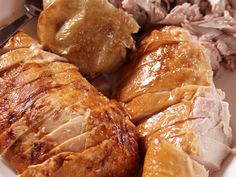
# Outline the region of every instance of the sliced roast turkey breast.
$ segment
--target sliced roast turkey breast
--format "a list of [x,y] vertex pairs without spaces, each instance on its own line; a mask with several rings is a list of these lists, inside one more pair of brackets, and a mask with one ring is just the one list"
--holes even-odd
[[[8,83],[14,85],[0,100],[1,122],[0,147],[1,153],[11,168],[20,174],[26,171],[27,176],[39,176],[46,172],[45,176],[51,177],[56,176],[71,176],[75,177],[84,176],[97,176],[97,172],[101,176],[112,176],[116,177],[131,176],[135,173],[138,162],[138,151],[137,136],[133,125],[128,119],[128,115],[120,105],[115,101],[111,101],[101,94],[91,85],[82,76],[74,66],[65,62],[66,60],[39,49],[31,49],[23,48],[12,51],[0,57],[1,69],[1,83],[4,89]],[[54,166],[56,163],[63,168],[55,170]],[[14,79],[19,79],[16,77],[23,77],[24,79],[18,80],[13,84]],[[35,166],[37,173],[31,173]],[[12,76],[6,77],[8,73],[12,73]],[[52,166],[44,164],[53,162]],[[70,164],[59,164],[63,161]],[[53,73],[45,76],[44,73]],[[71,158],[70,162],[67,160]]]
[[[1,141],[5,148],[5,151],[9,151],[6,153],[7,158],[11,154],[18,153],[17,159],[25,159],[26,164],[30,163],[31,155],[36,148],[40,147],[46,153],[49,149],[43,149],[47,144],[51,144],[49,138],[49,141],[43,141],[44,136],[58,128],[59,126],[64,124],[74,118],[80,119],[85,118],[81,123],[84,124],[77,132],[82,132],[88,130],[92,128],[89,121],[96,117],[88,118],[87,111],[88,111],[85,106],[89,106],[96,112],[97,107],[101,106],[101,105],[105,108],[108,103],[108,100],[93,92],[94,90],[89,89],[82,92],[79,92],[74,89],[75,87],[80,88],[84,88],[87,86],[83,86],[77,82],[61,88],[58,88],[53,90],[35,102],[34,106],[35,108],[30,110],[26,118],[21,119],[12,126],[3,136]],[[88,102],[88,95],[91,95],[96,104],[93,102]],[[92,114],[92,116],[100,116],[97,114],[103,110],[99,110],[99,112],[95,114]],[[99,123],[93,122],[92,127]],[[54,146],[48,146],[52,148],[58,144],[54,144]],[[8,149],[12,145],[14,146],[9,150]],[[12,144],[16,142],[16,147]],[[32,142],[35,144],[32,147]],[[15,160],[15,162],[22,160]],[[65,106],[69,104],[71,106]],[[30,120],[26,119],[30,117]],[[27,162],[26,159],[30,159]],[[11,136],[14,135],[14,138]]]
[[102,124],[98,126],[93,128],[91,131],[87,132],[84,133],[67,140],[68,141],[66,141],[52,149],[50,152],[46,153],[41,157],[38,157],[38,159],[48,159],[53,156],[63,152],[81,152],[87,149],[88,148],[93,147],[99,144],[103,141],[109,139],[113,136],[115,136],[116,131],[114,126],[113,128],[110,127],[106,127],[106,125],[104,124]]
[[203,96],[203,97],[219,99],[220,100],[224,98],[224,93],[220,90],[215,90],[214,87],[210,87],[204,86],[200,87],[195,85],[187,85],[189,86],[178,87],[170,91],[147,93],[143,94],[132,99],[131,101],[124,105],[126,109],[132,117],[133,122],[138,122],[146,118],[144,117],[150,116],[156,113],[161,111],[169,106],[176,104],[182,101],[192,101],[199,96]]
[[[129,166],[131,161],[129,159],[133,158],[132,160],[138,160],[131,156],[129,158],[129,154],[135,153],[132,145],[127,144],[127,141],[120,141],[126,137],[121,137],[119,138],[114,138],[114,137],[109,140],[105,140],[99,145],[88,149],[82,153],[62,153],[57,155],[41,164],[37,165],[31,166],[20,176],[23,177],[40,177],[42,176],[47,177],[51,176],[64,177],[64,176],[71,177],[79,176],[92,177],[96,176],[96,177],[119,176],[129,177],[130,175],[123,166]],[[127,151],[123,147],[130,149]],[[119,154],[124,154],[124,156],[120,156]]]
[[[219,170],[221,164],[224,158],[231,152],[232,138],[232,131],[229,122],[230,115],[228,109],[228,104],[224,102],[214,99],[199,97],[200,101],[196,104],[198,107],[200,102],[204,107],[204,102],[207,103],[203,109],[200,108],[197,113],[195,111],[193,118],[193,113],[190,112],[190,109],[183,109],[180,107],[176,107],[180,109],[176,109],[170,108],[176,105],[169,107],[169,111],[159,113],[160,115],[152,118],[146,119],[148,120],[138,126],[138,130],[142,139],[146,146],[147,149],[151,141],[161,139],[167,140],[168,141],[183,149],[187,153],[192,156],[206,167],[208,170],[213,171]],[[217,147],[214,152],[209,150],[215,146]],[[191,106],[194,109],[195,105]]]
[[[229,124],[230,118],[228,103],[223,100],[225,96],[224,92],[214,87],[213,78],[209,51],[184,29],[177,27],[164,27],[145,34],[139,43],[136,51],[131,54],[131,60],[121,72],[116,94],[118,100],[123,101],[125,109],[129,112],[133,121],[137,124],[137,129],[140,139],[140,144],[143,149],[143,154],[147,153],[148,156],[144,162],[144,170],[143,175],[157,176],[162,173],[153,174],[147,170],[149,166],[155,170],[159,169],[158,165],[166,163],[173,163],[168,161],[168,155],[173,156],[172,152],[166,152],[166,157],[153,158],[158,148],[158,142],[154,148],[153,142],[167,141],[184,151],[188,157],[196,160],[211,172],[219,170],[222,162],[231,151],[232,139],[232,131]],[[191,69],[191,74],[183,75],[183,81],[176,71],[186,71]],[[166,176],[172,176],[170,172],[166,171]],[[215,151],[211,151],[215,145],[217,147]],[[208,177],[208,172],[203,174]],[[150,146],[155,150],[150,150]],[[194,174],[189,174],[189,176],[194,176]],[[149,149],[151,154],[148,155]],[[176,168],[182,168],[177,166]]]
[[[24,62],[26,61],[35,60],[41,60],[41,62],[44,62],[48,60],[52,62],[55,61],[67,61],[66,59],[61,57],[54,54],[50,54],[47,52],[38,50],[38,49],[30,51],[24,48],[21,49],[13,50],[1,56],[0,65],[0,73],[3,74],[9,69],[13,69],[14,67],[18,66]],[[22,57],[23,56],[25,57]]]
[[40,94],[45,93],[49,90],[55,88],[65,85],[69,84],[78,80],[78,78],[72,73],[76,73],[79,71],[74,70],[70,71],[66,71],[55,75],[50,77],[46,77],[35,81],[15,90],[12,92],[1,97],[0,102],[3,106],[0,109],[3,113],[0,118],[1,122],[1,133],[18,119],[20,119],[20,117],[29,107],[29,106],[33,104],[33,102],[29,102],[32,100]]
[[157,176],[162,177],[170,176],[183,177],[208,177],[208,171],[200,164],[194,160],[193,160],[180,148],[166,141],[154,141],[156,142],[151,142],[149,146],[145,157],[144,166],[142,177],[153,177]]
[[[190,130],[185,132],[181,132],[182,127],[178,127],[176,128],[180,130],[177,133],[177,130],[173,131],[175,127],[172,126],[167,129],[163,132],[160,131],[155,133],[146,139],[146,148],[148,149],[151,141],[165,140],[168,141],[176,146],[181,148],[189,155],[194,159],[200,163],[205,166],[205,168],[212,172],[219,170],[221,166],[222,161],[230,154],[232,150],[231,150],[230,146],[227,145],[222,143],[221,142],[210,137],[209,138],[207,134],[202,135],[198,135],[197,133]],[[214,151],[211,150],[214,149]],[[231,141],[232,143],[232,138]]]
[[[70,69],[72,70],[73,69],[77,70],[78,69],[74,66],[69,65],[61,67],[60,63],[56,62],[51,63],[46,61],[44,62],[40,61],[38,64],[37,61],[33,62],[28,61],[20,66],[20,67],[13,70],[15,73],[14,72],[15,78],[11,73],[7,73],[2,77],[2,81],[1,84],[3,87],[1,90],[0,95],[2,96],[8,92],[10,92],[27,84],[37,80],[41,78],[42,77],[47,77],[64,72]],[[19,74],[15,72],[16,70],[20,70]]]
[[[201,105],[205,106],[204,105],[204,101],[209,106],[204,109],[195,108],[199,105],[199,100],[193,102],[193,105],[180,103],[169,107],[164,111],[158,114],[153,116],[139,124],[137,128],[139,133],[140,137],[146,137],[151,135],[156,132],[165,132],[165,134],[172,137],[183,134],[189,131],[191,131],[199,135],[205,135],[217,140],[230,146],[232,142],[232,131],[229,124],[230,115],[228,109],[228,104],[224,102],[217,100],[207,98],[199,97]],[[193,110],[198,109],[198,112],[193,112]]]
[[148,33],[139,44],[137,48],[137,52],[131,53],[131,59],[129,64],[121,70],[115,94],[120,101],[127,102],[131,101],[132,99],[145,93],[148,93],[164,91],[169,91],[178,87],[189,85],[201,85],[206,86],[213,85],[212,78],[212,71],[209,59],[205,49],[194,40],[186,30],[176,27],[164,27],[163,29],[157,30],[153,30],[150,34]]
[[[228,127],[229,125],[230,114],[228,108],[228,103],[221,101],[221,95],[218,94],[214,88],[208,87],[197,87],[199,88],[191,87],[182,88],[182,91],[186,91],[181,93],[181,89],[176,89],[175,91],[181,95],[178,99],[178,95],[174,95],[171,99],[170,104],[165,107],[162,107],[162,109],[156,109],[157,114],[154,114],[146,119],[140,122],[138,126],[138,130],[141,136],[145,136],[148,134],[150,134],[159,129],[173,124],[185,121],[185,120],[203,118],[209,118],[215,125],[221,121],[225,123]],[[172,100],[176,100],[177,104],[173,104]],[[155,102],[152,104],[160,104],[160,102]],[[211,97],[215,95],[212,99]],[[191,90],[194,88],[195,90]],[[184,95],[180,94],[184,93]]]
[[[102,110],[98,110],[94,109],[96,113],[92,112],[91,113],[85,112],[84,116],[81,113],[80,117],[72,118],[75,119],[83,119],[83,121],[80,121],[76,131],[71,133],[69,128],[65,134],[68,138],[63,140],[63,138],[57,139],[51,135],[44,132],[45,136],[41,139],[37,138],[37,134],[33,137],[36,137],[34,140],[34,146],[28,149],[24,152],[22,152],[22,156],[21,158],[25,159],[29,158],[36,163],[43,160],[43,159],[47,159],[54,155],[55,155],[61,152],[65,152],[69,151],[69,152],[78,147],[78,151],[82,151],[91,146],[95,146],[95,145],[103,140],[108,138],[116,134],[117,128],[111,124],[109,124],[109,120],[105,118],[100,118],[103,123],[99,123],[93,122],[90,126],[89,120],[93,120],[94,116],[99,116]],[[108,105],[106,111],[111,110],[112,106]],[[37,148],[38,144],[42,144],[40,150]],[[24,140],[22,146],[28,141]],[[35,154],[34,158],[32,160],[32,154]],[[45,125],[40,125],[41,127],[45,127]],[[59,122],[53,121],[57,124]],[[28,139],[25,136],[24,139]],[[9,151],[15,151],[13,149]],[[114,123],[119,123],[115,121]],[[18,147],[20,146],[18,143]],[[73,148],[70,150],[68,149]]]

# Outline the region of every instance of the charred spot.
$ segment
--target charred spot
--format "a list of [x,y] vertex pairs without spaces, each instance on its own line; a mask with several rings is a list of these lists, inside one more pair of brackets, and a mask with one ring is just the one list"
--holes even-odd
[[15,112],[11,112],[7,115],[6,119],[8,124],[10,124],[10,125],[17,121],[19,118],[20,117],[16,115]]
[[0,131],[1,133],[4,129],[5,128],[4,123],[0,123]]
[[9,98],[5,96],[4,98],[3,96],[3,101],[7,101],[8,99]]
[[11,130],[10,129],[7,133],[8,140],[9,139],[14,140],[15,139],[15,135],[13,131]]
[[33,163],[37,161],[40,155],[44,153],[45,145],[47,144],[43,141],[38,141],[40,142],[35,142],[33,146],[33,148],[31,154],[31,162]]

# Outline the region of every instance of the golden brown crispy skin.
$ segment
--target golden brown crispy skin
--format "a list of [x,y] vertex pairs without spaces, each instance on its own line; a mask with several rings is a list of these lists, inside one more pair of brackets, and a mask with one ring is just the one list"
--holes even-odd
[[136,97],[126,104],[125,103],[125,107],[131,116],[134,122],[138,122],[144,118],[152,115],[161,111],[162,111],[172,105],[178,103],[183,100],[188,101],[192,99],[198,88],[197,86],[191,85],[192,86],[181,87],[174,89],[171,91],[167,91],[150,93],[146,93]]
[[39,47],[39,43],[34,39],[22,31],[20,31],[18,32],[8,40],[8,41],[3,47],[3,49],[10,50],[16,49],[19,48],[29,48],[29,47],[38,45]]
[[[215,122],[224,122],[221,116],[229,118],[227,103],[222,102],[222,98],[214,86],[212,76],[213,74],[210,63],[210,59],[206,50],[198,43],[194,40],[186,30],[178,27],[166,27],[154,30],[143,37],[137,47],[137,51],[131,53],[130,63],[122,69],[117,79],[118,83],[114,94],[118,100],[124,102],[124,107],[131,116],[133,122],[137,123],[137,129],[144,156],[146,152],[142,177],[157,177],[184,176],[189,177],[204,176],[208,176],[208,171],[198,163],[203,164],[209,170],[217,170],[225,157],[225,154],[229,153],[228,149],[232,139],[231,133],[222,133],[222,129],[217,129]],[[212,144],[221,146],[216,154],[217,160],[210,150],[206,150],[204,146],[212,146]],[[224,125],[231,132],[229,121]],[[228,145],[222,137],[228,138],[230,143]],[[195,157],[197,161],[192,161],[190,157]],[[210,127],[204,126],[207,121]],[[209,132],[213,129],[214,133]]]
[[204,177],[208,176],[208,172],[204,169],[204,167],[193,160],[180,148],[176,147],[172,144],[168,142],[164,141],[159,141],[161,142],[152,142],[149,147],[145,158],[144,169],[142,177],[169,177],[173,176],[178,177],[195,177],[199,176]]
[[41,13],[38,25],[38,35],[43,47],[69,59],[69,61],[77,65],[82,73],[93,76],[101,73],[114,71],[125,61],[126,53],[126,48],[134,48],[134,41],[131,35],[132,34],[137,32],[139,28],[135,20],[122,10],[116,8],[106,0],[72,0],[69,4],[67,0],[59,0],[55,1]]
[[133,124],[129,122],[127,114],[117,102],[109,100],[100,93],[84,79],[78,71],[75,66],[64,62],[61,58],[47,52],[44,52],[38,49],[33,50],[24,48],[13,51],[0,57],[1,83],[0,92],[2,95],[0,99],[0,151],[2,155],[12,168],[19,173],[26,171],[22,176],[40,176],[41,173],[48,177],[81,176],[110,176],[119,177],[130,176],[134,174],[137,166],[138,158],[138,151],[137,138]]
[[[131,177],[122,166],[127,166],[132,165],[127,158],[132,151],[128,146],[130,146],[126,142],[122,142],[117,138],[112,138],[109,140],[104,141],[99,145],[94,147],[87,150],[82,153],[63,153],[52,158],[48,160],[42,164],[30,167],[20,177],[42,177],[40,176],[47,177],[77,177],[75,176],[82,177],[114,177],[118,176],[127,177]],[[126,156],[120,156],[120,154],[128,155]],[[129,151],[125,151],[125,149],[129,149]],[[123,145],[127,148],[122,148]]]
[[138,47],[137,51],[132,54],[130,63],[122,70],[116,91],[116,96],[120,101],[127,102],[131,101],[132,99],[145,93],[149,93],[165,91],[169,91],[177,87],[180,87],[184,85],[207,85],[212,84],[212,71],[210,65],[210,61],[203,51],[201,46],[195,42],[187,31],[181,28],[175,27],[165,27],[159,30],[154,30],[143,38]]

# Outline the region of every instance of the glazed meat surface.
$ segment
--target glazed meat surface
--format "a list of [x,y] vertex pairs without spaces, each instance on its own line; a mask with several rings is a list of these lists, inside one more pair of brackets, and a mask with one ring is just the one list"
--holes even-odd
[[170,143],[165,141],[160,141],[162,142],[151,142],[145,158],[148,159],[145,161],[143,175],[145,177],[156,177],[154,176],[163,177],[171,176],[182,177],[207,177],[209,174],[204,168],[203,166],[199,164],[195,161],[190,158],[181,148],[177,148],[177,147]]
[[1,75],[0,84],[0,92],[1,96],[0,103],[0,109],[1,113],[0,122],[0,150],[1,154],[12,168],[24,176],[41,177],[62,177],[66,176],[81,177],[98,176],[105,177],[109,176],[114,177],[128,177],[133,175],[137,166],[138,156],[137,136],[135,133],[134,126],[129,121],[127,113],[122,109],[118,103],[109,100],[101,94],[84,79],[78,71],[76,66],[67,63],[67,60],[56,55],[37,49],[32,50],[23,48],[12,51],[1,56],[0,61],[0,71]]
[[116,95],[118,99],[124,102],[127,102],[142,94],[147,93],[165,91],[169,91],[177,87],[180,87],[184,85],[209,85],[213,84],[212,79],[212,72],[209,59],[205,54],[203,50],[199,50],[200,46],[193,40],[187,31],[181,28],[171,27],[166,27],[160,30],[155,30],[145,36],[138,45],[138,50],[132,54],[130,63],[122,70],[124,70],[121,74]]
[[23,31],[19,31],[11,37],[3,47],[3,49],[7,50],[11,50],[21,48],[27,48],[34,47],[38,47],[39,45],[38,41],[37,41],[31,37]]
[[[177,27],[166,27],[154,30],[144,36],[141,40],[136,51],[131,54],[130,63],[122,70],[118,79],[119,82],[115,90],[116,99],[124,102],[124,107],[132,117],[132,121],[136,123],[139,136],[144,156],[146,152],[142,177],[156,177],[163,176],[167,177],[175,175],[196,177],[200,175],[203,176],[208,176],[208,174],[220,169],[222,162],[231,151],[232,139],[232,131],[230,125],[230,115],[227,101],[223,101],[225,96],[223,92],[215,88],[212,77],[213,75],[208,51],[200,44],[184,29]],[[183,171],[187,172],[182,174]]]

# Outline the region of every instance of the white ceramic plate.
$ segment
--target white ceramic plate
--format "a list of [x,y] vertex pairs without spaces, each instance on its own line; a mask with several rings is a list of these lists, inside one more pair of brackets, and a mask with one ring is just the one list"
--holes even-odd
[[[220,88],[226,92],[226,99],[230,104],[230,111],[232,116],[231,119],[231,125],[233,129],[234,138],[234,142],[236,142],[236,76],[236,72],[232,73],[232,72],[227,71],[222,74],[220,78],[216,79],[215,81],[217,88]],[[24,0],[0,0],[0,27],[7,24],[13,20],[18,17],[24,12],[23,5]],[[228,158],[225,161],[222,167],[222,170],[213,175],[212,177],[236,177],[236,157],[232,155]],[[16,177],[16,176],[13,171],[11,171],[0,159],[0,177]],[[36,20],[35,20],[24,26],[24,28],[28,34],[35,35],[36,30],[35,28],[36,24]],[[236,143],[235,143],[234,147],[236,148]]]

